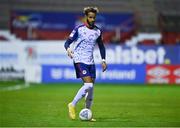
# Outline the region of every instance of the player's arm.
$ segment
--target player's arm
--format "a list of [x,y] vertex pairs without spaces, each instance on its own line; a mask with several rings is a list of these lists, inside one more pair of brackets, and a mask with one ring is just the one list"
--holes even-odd
[[64,45],[65,48],[69,57],[72,58],[73,58],[73,53],[71,49],[70,48],[70,44],[77,39],[78,35],[77,28],[75,28],[71,33],[69,37],[66,41]]
[[102,59],[102,63],[103,73],[107,68],[107,66],[105,58],[106,60],[106,53],[104,45],[102,39],[101,34],[97,40],[98,45],[100,50],[100,54]]

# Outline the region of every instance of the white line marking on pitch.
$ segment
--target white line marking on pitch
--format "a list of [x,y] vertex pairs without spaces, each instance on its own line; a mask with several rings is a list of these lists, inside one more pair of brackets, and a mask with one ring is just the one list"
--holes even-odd
[[21,85],[17,84],[19,85],[15,85],[13,86],[7,87],[0,89],[0,91],[11,91],[18,90],[22,89],[27,88],[31,85],[27,84],[25,84]]

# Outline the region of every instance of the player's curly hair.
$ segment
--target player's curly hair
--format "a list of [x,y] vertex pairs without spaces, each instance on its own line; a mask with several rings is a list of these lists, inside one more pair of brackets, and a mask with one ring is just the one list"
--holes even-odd
[[99,10],[97,7],[84,7],[84,10],[83,11],[86,16],[87,16],[89,12],[92,12],[96,14],[100,11]]

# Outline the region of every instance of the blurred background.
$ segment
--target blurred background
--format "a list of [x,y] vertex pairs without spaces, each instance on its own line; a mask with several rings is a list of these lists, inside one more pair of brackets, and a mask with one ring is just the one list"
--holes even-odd
[[180,84],[180,0],[75,0],[19,0],[0,0],[0,80],[3,81],[20,79],[26,82],[41,83],[79,82],[75,77],[72,61],[67,57],[66,52],[63,46],[65,41],[73,28],[84,21],[84,16],[82,11],[85,6],[95,6],[99,8],[100,12],[97,16],[97,20],[96,24],[102,29],[104,42],[106,47],[107,55],[107,62],[109,66],[106,73],[102,73],[100,65],[101,60],[98,48],[95,48],[94,56],[97,66],[97,82],[104,83],[102,82],[117,83],[141,83],[139,84],[153,83]]

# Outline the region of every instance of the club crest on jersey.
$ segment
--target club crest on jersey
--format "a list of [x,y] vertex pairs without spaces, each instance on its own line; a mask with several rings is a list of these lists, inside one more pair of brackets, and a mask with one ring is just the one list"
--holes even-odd
[[84,70],[83,69],[82,74],[86,74],[87,72],[88,71]]

